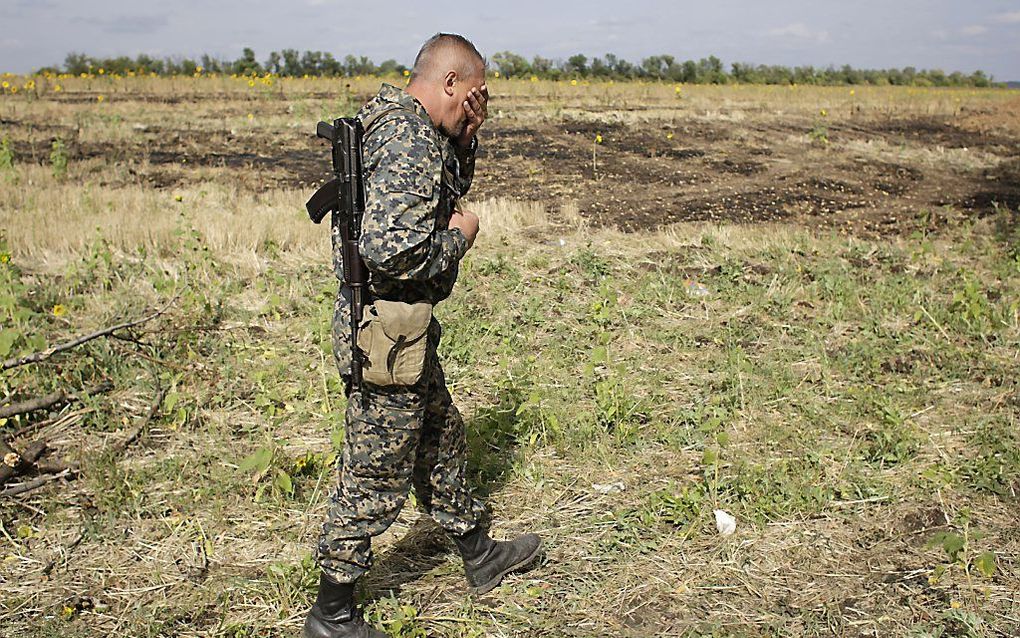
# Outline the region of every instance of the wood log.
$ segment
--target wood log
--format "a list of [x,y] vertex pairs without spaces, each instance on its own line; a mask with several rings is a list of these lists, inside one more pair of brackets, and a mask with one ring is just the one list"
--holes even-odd
[[66,393],[62,389],[57,391],[35,398],[0,406],[0,418],[8,418],[12,416],[48,408],[59,403],[64,402],[67,397]]
[[46,449],[46,443],[42,441],[32,442],[20,454],[0,439],[0,485],[2,485],[12,477],[28,470],[43,453]]
[[34,490],[51,481],[63,478],[73,479],[77,477],[68,470],[59,474],[42,476],[19,485],[12,486],[0,491],[0,496],[12,496],[25,493]]
[[119,452],[122,452],[137,439],[152,420],[160,409],[166,394],[165,388],[160,388],[149,409],[143,420],[134,428],[128,433],[126,437],[119,442],[114,444],[111,448]]
[[80,474],[80,469],[78,465],[74,463],[70,463],[57,459],[45,459],[35,462],[35,470],[40,474],[55,474],[66,471],[73,474]]
[[[8,404],[0,407],[0,418],[6,418],[48,408],[60,403],[80,398],[81,393],[69,394],[62,390],[58,390],[49,394],[34,398]],[[90,395],[109,391],[114,386],[109,382],[103,382],[85,390],[84,393]]]

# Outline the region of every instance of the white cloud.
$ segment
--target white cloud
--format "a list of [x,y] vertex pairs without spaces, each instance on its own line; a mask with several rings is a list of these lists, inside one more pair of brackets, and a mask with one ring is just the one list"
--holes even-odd
[[769,36],[782,38],[789,37],[821,43],[828,42],[830,38],[827,30],[817,30],[813,29],[801,22],[797,22],[780,27],[772,29],[767,32]]
[[966,36],[976,36],[981,35],[987,33],[988,28],[982,25],[970,25],[961,29],[961,33]]
[[994,19],[996,23],[1013,24],[1020,23],[1020,11],[1015,11],[998,14]]

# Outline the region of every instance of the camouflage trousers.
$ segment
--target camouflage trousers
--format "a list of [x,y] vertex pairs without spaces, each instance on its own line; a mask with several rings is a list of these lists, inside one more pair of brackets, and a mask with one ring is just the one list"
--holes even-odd
[[[441,325],[433,318],[429,328],[425,370],[422,380],[413,386],[374,386],[367,383],[361,392],[349,392],[344,446],[339,463],[339,481],[331,496],[331,503],[318,540],[316,558],[322,571],[338,582],[353,582],[372,566],[371,538],[384,532],[396,519],[413,485],[419,506],[449,533],[461,534],[477,527],[485,511],[484,505],[472,496],[466,482],[466,441],[464,421],[453,403],[437,353],[441,332]],[[333,323],[333,349],[342,376],[348,381],[350,356],[349,305],[338,294]]]

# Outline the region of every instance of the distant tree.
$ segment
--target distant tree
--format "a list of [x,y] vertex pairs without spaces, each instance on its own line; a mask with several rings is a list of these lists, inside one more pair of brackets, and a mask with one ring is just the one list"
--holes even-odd
[[654,55],[646,58],[641,61],[641,70],[646,77],[657,79],[667,79],[670,67],[675,63],[675,57],[668,55]]
[[302,67],[299,52],[295,49],[283,49],[281,53],[283,61],[283,67],[281,71],[281,75],[290,76],[298,76],[302,74]]
[[204,71],[210,73],[220,73],[224,69],[221,61],[207,54],[203,54],[201,58],[201,65]]
[[89,72],[90,68],[89,59],[85,54],[72,52],[65,55],[64,68],[66,73],[77,75]]
[[492,57],[492,63],[501,75],[508,78],[529,76],[532,72],[532,66],[524,57],[508,51],[495,53]]
[[585,76],[588,70],[587,63],[587,57],[581,54],[577,54],[570,57],[563,66],[563,72],[569,75]]
[[301,56],[298,65],[298,69],[290,75],[296,76],[305,75],[319,75],[322,58],[322,53],[317,51],[305,51]]
[[851,85],[862,84],[864,81],[864,74],[860,71],[851,67],[850,65],[844,65],[841,69],[840,73],[842,82]]
[[[535,76],[555,80],[567,76],[573,78],[599,78],[641,79],[690,83],[724,83],[731,82],[775,84],[820,84],[922,86],[965,86],[982,87],[1003,86],[981,70],[968,74],[958,71],[947,73],[939,69],[919,70],[913,67],[898,69],[858,69],[848,65],[819,68],[808,66],[753,65],[741,62],[732,63],[728,71],[717,56],[679,62],[674,56],[665,54],[649,56],[636,65],[610,53],[590,59],[581,54],[571,56],[565,61],[554,61],[537,55],[530,61],[510,51],[503,51],[492,55],[492,64],[500,74],[510,78]],[[108,74],[123,74],[132,71],[142,74],[193,74],[199,65],[209,73],[259,74],[265,70],[285,76],[317,75],[322,76],[400,75],[408,68],[390,58],[378,65],[365,56],[346,55],[342,62],[329,52],[288,49],[271,52],[264,67],[256,61],[254,51],[246,46],[239,59],[229,62],[202,54],[199,64],[189,58],[154,58],[140,53],[134,60],[126,56],[98,58],[75,52],[66,55],[62,71],[70,74],[97,73],[101,67]]]
[[274,74],[280,74],[282,70],[282,58],[278,51],[272,51],[267,60],[265,66],[265,70]]
[[720,59],[713,55],[699,60],[697,64],[698,72],[698,77],[701,82],[715,84],[727,83],[727,77]]
[[616,77],[633,79],[637,74],[635,65],[626,60],[618,59],[610,60],[607,54],[607,63],[610,64]]
[[552,60],[535,55],[531,63],[532,73],[547,78],[554,79],[559,76],[559,71],[555,66]]
[[357,59],[352,55],[349,54],[345,56],[343,64],[346,75],[351,76],[357,75]]
[[335,58],[332,53],[327,52],[324,55],[322,62],[322,70],[325,75],[332,77],[338,76],[343,74],[343,65],[337,60]]
[[795,67],[792,72],[791,83],[807,85],[816,84],[816,73],[814,67],[809,65],[810,66],[805,66]]
[[682,81],[686,83],[695,83],[699,81],[698,70],[697,64],[692,60],[686,60],[682,66],[683,71],[682,74]]
[[630,63],[620,59],[614,53],[608,53],[604,56],[605,60],[605,64],[608,69],[611,76],[619,78],[630,78],[633,72],[633,67]]
[[345,68],[347,76],[368,75],[375,73],[375,66],[370,59],[365,56],[358,58],[352,55],[346,55],[344,61]]
[[160,60],[156,60],[145,54],[139,54],[135,60],[135,71],[140,74],[155,73],[160,76],[163,72],[163,62]]
[[758,74],[756,69],[752,65],[735,62],[731,64],[731,74],[735,81],[742,83],[754,83],[758,81],[760,77]]
[[376,69],[376,73],[380,75],[397,75],[401,74],[405,67],[399,64],[393,59],[389,59],[382,62]]
[[245,47],[242,52],[242,57],[232,63],[232,72],[241,75],[249,75],[253,73],[259,74],[263,72],[261,65],[257,62],[253,49]]
[[590,74],[593,77],[603,79],[610,77],[612,74],[612,69],[610,65],[605,62],[601,57],[595,57],[591,59]]
[[197,70],[198,64],[193,60],[189,58],[184,58],[177,64],[177,73],[185,75],[193,75]]
[[686,74],[684,64],[675,61],[672,61],[666,66],[664,79],[674,82],[683,82]]

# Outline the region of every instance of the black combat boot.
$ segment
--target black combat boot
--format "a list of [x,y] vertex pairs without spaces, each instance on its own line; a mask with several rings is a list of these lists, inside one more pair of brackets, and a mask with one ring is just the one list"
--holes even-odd
[[535,534],[524,534],[511,541],[493,541],[485,530],[480,526],[461,536],[452,536],[463,558],[470,593],[483,594],[495,588],[506,574],[523,568],[538,556],[542,543],[540,537]]
[[360,610],[354,604],[355,583],[336,583],[321,572],[317,598],[306,618],[303,633],[304,638],[387,638],[387,634],[379,631],[366,624]]

